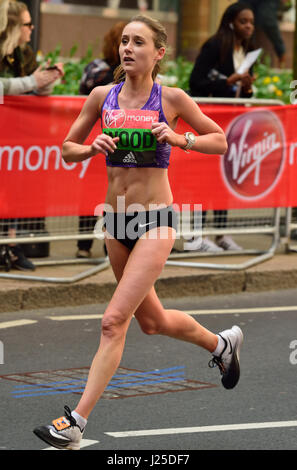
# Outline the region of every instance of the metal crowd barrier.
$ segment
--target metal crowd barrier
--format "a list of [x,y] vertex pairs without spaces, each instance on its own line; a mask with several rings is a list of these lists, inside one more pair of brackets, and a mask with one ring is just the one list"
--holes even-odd
[[[248,237],[251,245],[251,237],[257,236],[258,241],[261,236],[261,243],[265,246],[268,235],[271,239],[269,246],[262,249],[248,248],[242,248],[241,250],[214,252],[208,252],[190,251],[171,254],[169,259],[166,265],[185,267],[194,267],[204,269],[231,270],[243,270],[267,260],[273,257],[279,244],[280,238],[280,231],[281,209],[277,208],[275,209],[260,209],[256,210],[248,209],[241,209],[240,211],[228,210],[228,222],[226,228],[217,228],[213,227],[211,221],[212,211],[209,211],[209,222],[202,230],[202,237],[230,236],[234,235],[238,237],[245,238],[244,245]],[[237,256],[244,255],[250,258],[240,263],[208,262],[186,261],[184,259],[196,258],[207,258],[216,257],[217,259],[229,256]],[[238,214],[244,212],[244,216]],[[197,236],[201,236],[200,232]],[[181,262],[177,260],[183,259]]]
[[[294,240],[297,240],[297,212],[297,208],[291,208],[291,207],[286,209],[285,220],[285,225],[284,242],[286,246],[286,250],[289,252],[297,252],[297,241],[294,244]],[[292,237],[293,241],[291,239]]]
[[[280,208],[268,210],[262,209],[255,210],[247,209],[238,211],[228,210],[228,222],[225,228],[213,228],[213,216],[212,211],[208,211],[205,226],[202,231],[203,237],[214,237],[218,235],[234,235],[238,237],[250,238],[250,245],[254,244],[251,237],[262,237],[262,243],[266,244],[266,239],[269,235],[272,241],[269,247],[263,250],[251,248],[246,248],[239,251],[226,251],[215,253],[183,250],[183,243],[191,236],[201,236],[201,231],[177,232],[176,250],[169,257],[167,265],[186,267],[193,267],[209,269],[240,270],[262,262],[272,257],[277,249],[280,237]],[[10,243],[32,244],[64,242],[91,239],[95,240],[95,243],[100,245],[103,252],[103,234],[94,234],[93,229],[81,235],[78,231],[78,217],[58,217],[45,219],[46,235],[38,232],[33,236],[29,234],[8,239]],[[108,257],[82,259],[71,257],[60,259],[55,256],[47,258],[32,259],[36,267],[65,265],[70,264],[92,265],[92,267],[78,274],[68,277],[46,277],[35,274],[13,273],[0,273],[0,278],[31,280],[42,282],[65,283],[70,283],[78,281],[95,274],[109,267]],[[245,255],[252,258],[238,264],[227,264],[223,262],[205,262],[189,261],[190,258],[205,258],[230,256]],[[181,218],[190,219],[192,214],[184,213]],[[8,238],[0,238],[0,244],[7,243]],[[32,219],[28,219],[27,224],[32,224]]]
[[[228,222],[226,228],[216,228],[213,224],[213,211],[208,211],[205,225],[202,231],[203,237],[220,235],[251,236],[271,236],[270,246],[265,249],[246,248],[239,251],[227,251],[216,253],[177,250],[170,255],[166,265],[180,267],[193,267],[218,270],[242,270],[269,259],[274,255],[280,240],[280,226],[281,209],[252,209],[228,210]],[[50,217],[43,219],[43,230],[32,230],[36,219],[22,219],[22,231],[14,238],[9,238],[9,243],[31,244],[51,242],[66,242],[72,240],[97,239],[103,247],[103,234],[95,235],[93,230],[79,231],[79,217]],[[47,277],[30,274],[20,274],[0,272],[0,279],[14,279],[53,283],[72,283],[93,275],[111,266],[106,255],[98,258],[83,259],[72,257],[41,259],[33,260],[36,267],[45,266],[73,264],[89,264],[93,266],[76,275],[67,277]],[[192,98],[199,103],[210,103],[252,106],[259,106],[284,105],[282,101],[274,100],[203,98]],[[191,258],[220,257],[231,255],[254,255],[251,259],[235,264],[187,261]],[[292,222],[291,211],[287,208],[286,217],[286,233],[294,227]],[[177,233],[177,244],[185,237],[202,235],[191,231],[187,233]],[[0,229],[0,244],[7,244],[8,239]],[[187,218],[192,217],[192,214],[182,214]]]
[[[49,217],[42,219],[22,219],[16,222],[20,225],[19,234],[15,237],[4,237],[0,229],[0,245],[9,243],[14,244],[33,244],[57,242],[65,242],[79,240],[95,239],[94,231],[90,230],[83,233],[79,232],[79,217]],[[18,274],[10,272],[4,273],[0,272],[0,279],[17,279],[34,281],[38,282],[61,283],[73,283],[95,274],[109,267],[110,263],[108,257],[104,256],[95,258],[86,258],[64,257],[59,259],[57,256],[53,256],[48,259],[41,257],[32,259],[36,267],[45,267],[74,264],[81,265],[89,264],[94,266],[75,275],[66,277],[48,277],[31,274]],[[100,240],[103,247],[103,235],[97,234],[96,238]],[[39,225],[42,224],[42,229],[38,228],[34,230],[34,225]]]
[[284,105],[284,101],[273,99],[265,99],[247,98],[249,99],[243,98],[225,98],[197,97],[193,97],[193,100],[199,104],[222,104],[239,105],[243,105],[248,107],[251,106],[276,106],[280,105],[280,106]]
[[[247,249],[243,249],[239,251],[228,251],[212,253],[208,252],[204,253],[191,252],[176,254],[172,254],[166,265],[186,267],[195,267],[203,269],[234,270],[243,270],[267,260],[274,256],[280,240],[280,226],[281,208],[274,209],[242,209],[239,211],[228,210],[228,222],[226,228],[216,228],[210,224],[206,225],[202,230],[203,237],[207,236],[234,235],[271,235],[271,244],[266,250]],[[285,104],[280,100],[266,99],[222,98],[194,97],[193,100],[199,104],[216,104],[243,105],[247,107],[256,106],[282,106]],[[189,261],[178,261],[178,258],[209,257],[213,256],[220,257],[228,255],[240,255],[255,255],[254,257],[243,262],[235,264],[219,263],[212,263]],[[241,214],[234,217],[231,215],[237,212]]]

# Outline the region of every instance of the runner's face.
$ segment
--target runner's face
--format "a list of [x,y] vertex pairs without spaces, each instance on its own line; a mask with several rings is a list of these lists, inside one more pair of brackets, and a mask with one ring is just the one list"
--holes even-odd
[[125,27],[123,31],[119,52],[122,66],[125,72],[133,75],[151,73],[155,65],[163,56],[165,52],[165,48],[156,49],[154,42],[153,31],[146,25],[140,22],[132,22]]

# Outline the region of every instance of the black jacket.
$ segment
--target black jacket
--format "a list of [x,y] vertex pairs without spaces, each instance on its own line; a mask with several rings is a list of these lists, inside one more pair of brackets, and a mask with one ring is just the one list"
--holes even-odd
[[[220,43],[216,37],[212,37],[203,45],[194,65],[190,78],[190,92],[193,97],[235,97],[236,93],[235,87],[228,85],[226,81],[229,76],[235,73],[233,61],[233,50],[229,51],[223,63],[220,62]],[[252,96],[252,93],[246,93],[242,90],[240,96],[248,98]],[[252,69],[248,72],[252,75]]]

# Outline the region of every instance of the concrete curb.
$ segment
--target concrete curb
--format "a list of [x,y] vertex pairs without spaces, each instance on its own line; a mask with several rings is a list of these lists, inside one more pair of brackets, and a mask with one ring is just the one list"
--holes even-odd
[[[297,269],[262,270],[246,271],[225,271],[174,276],[164,276],[157,280],[155,287],[160,298],[172,298],[192,296],[204,296],[230,294],[245,292],[257,292],[281,289],[297,288]],[[75,306],[98,303],[104,303],[109,301],[116,287],[116,282],[95,282],[91,277],[88,281],[63,285],[58,284],[28,285],[25,281],[23,287],[12,287],[0,290],[0,313],[6,312],[66,306]]]

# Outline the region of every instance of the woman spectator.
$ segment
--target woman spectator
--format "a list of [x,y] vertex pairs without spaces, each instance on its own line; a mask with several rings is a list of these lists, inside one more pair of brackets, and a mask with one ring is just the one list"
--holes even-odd
[[[242,74],[237,72],[247,53],[255,48],[252,39],[254,31],[254,15],[252,9],[243,3],[236,3],[230,5],[224,12],[218,29],[215,35],[208,39],[202,47],[194,66],[190,79],[190,92],[193,97],[234,97],[249,98],[253,95],[252,84],[254,80],[251,69]],[[192,250],[216,252],[227,250],[236,251],[242,249],[230,236],[216,236],[216,243],[207,238],[195,238],[184,245],[185,249]],[[227,225],[227,210],[214,210],[214,227],[224,229]],[[207,212],[203,211],[202,216],[202,225],[203,227]]]
[[[53,83],[61,76],[62,70],[61,66],[50,70],[42,70],[42,66],[38,67],[34,53],[28,43],[30,39],[33,26],[31,21],[31,17],[26,5],[24,3],[12,0],[1,0],[0,6],[0,84],[4,94],[16,95],[31,92],[42,95],[51,93]],[[20,244],[10,244],[11,262],[13,268],[21,270],[35,270],[34,264],[26,257]],[[15,239],[17,231],[25,228],[24,219],[5,219],[0,221],[1,232],[11,237]],[[34,219],[34,224],[36,228],[44,224],[43,219]]]
[[27,78],[25,89],[24,86],[25,81],[19,81],[20,87],[18,88],[14,87],[14,94],[20,94],[24,92],[35,92],[40,95],[49,95],[56,80],[60,78],[63,73],[62,65],[58,64],[54,69],[43,69],[43,66],[38,67],[36,56],[29,43],[33,27],[30,14],[26,5],[22,2],[11,0],[5,0],[0,4],[4,14],[1,21],[2,25],[0,31],[0,77],[6,78],[10,78],[30,77],[30,80]]

